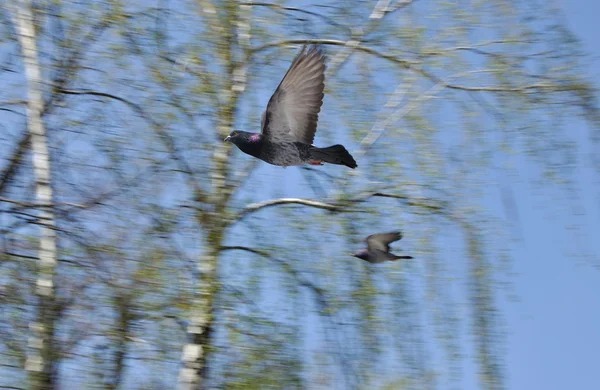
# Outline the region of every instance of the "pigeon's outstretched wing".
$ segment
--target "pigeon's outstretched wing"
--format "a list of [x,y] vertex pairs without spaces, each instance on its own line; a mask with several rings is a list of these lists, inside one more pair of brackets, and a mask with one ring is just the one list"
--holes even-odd
[[389,252],[389,244],[402,238],[401,232],[393,232],[389,233],[383,233],[375,234],[368,236],[366,240],[368,247],[368,251],[380,251]]
[[272,142],[290,140],[312,145],[317,126],[319,112],[322,104],[324,85],[325,57],[319,47],[315,45],[308,49],[305,45],[295,58],[285,76],[272,96],[262,117],[261,125],[263,135]]

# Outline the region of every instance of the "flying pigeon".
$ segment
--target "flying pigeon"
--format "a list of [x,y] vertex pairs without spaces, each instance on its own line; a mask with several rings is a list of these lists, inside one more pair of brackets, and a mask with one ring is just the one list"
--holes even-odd
[[366,240],[367,245],[367,249],[362,249],[352,254],[352,256],[359,258],[373,264],[380,263],[387,261],[395,261],[399,259],[411,259],[414,257],[408,256],[398,256],[389,252],[390,249],[389,244],[402,238],[402,232],[392,232],[390,233],[381,233],[368,236]]
[[223,140],[233,143],[243,152],[271,164],[284,167],[302,165],[307,163],[311,165],[322,165],[326,163],[348,166],[353,169],[357,167],[356,162],[344,146],[339,144],[324,148],[315,147],[312,143],[317,129],[318,117],[322,104],[324,86],[325,56],[316,44],[310,48],[304,46],[293,62],[269,101],[261,120],[261,134],[234,130]]

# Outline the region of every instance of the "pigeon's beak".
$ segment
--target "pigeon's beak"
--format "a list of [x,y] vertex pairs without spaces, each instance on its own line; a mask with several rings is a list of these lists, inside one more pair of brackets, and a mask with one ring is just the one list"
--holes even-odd
[[226,142],[230,141],[231,137],[232,136],[228,136],[222,141]]

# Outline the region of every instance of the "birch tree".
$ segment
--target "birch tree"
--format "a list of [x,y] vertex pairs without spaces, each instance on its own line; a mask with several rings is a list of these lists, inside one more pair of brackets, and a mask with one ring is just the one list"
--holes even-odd
[[56,318],[54,277],[57,258],[57,245],[53,210],[52,175],[51,163],[46,132],[42,118],[44,107],[42,92],[43,80],[38,55],[35,25],[31,2],[24,1],[13,5],[14,26],[16,27],[22,54],[24,70],[28,85],[27,124],[31,144],[35,183],[35,197],[38,203],[40,228],[39,257],[36,286],[36,292],[38,299],[38,312],[35,320],[30,323],[29,327],[31,331],[29,346],[30,350],[24,367],[30,374],[30,382],[33,389],[54,389],[57,367],[53,366],[57,360],[52,356],[56,350],[54,333]]

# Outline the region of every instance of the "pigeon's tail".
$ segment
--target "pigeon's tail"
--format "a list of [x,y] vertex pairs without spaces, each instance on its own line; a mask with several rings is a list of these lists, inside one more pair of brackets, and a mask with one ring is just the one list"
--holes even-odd
[[339,144],[324,148],[318,148],[314,147],[310,149],[311,155],[311,159],[316,161],[320,161],[332,164],[344,165],[353,169],[357,167],[356,161],[354,159],[346,149],[344,146]]
[[393,261],[405,259],[413,259],[413,257],[411,256],[399,256],[393,255],[393,259],[390,259]]

